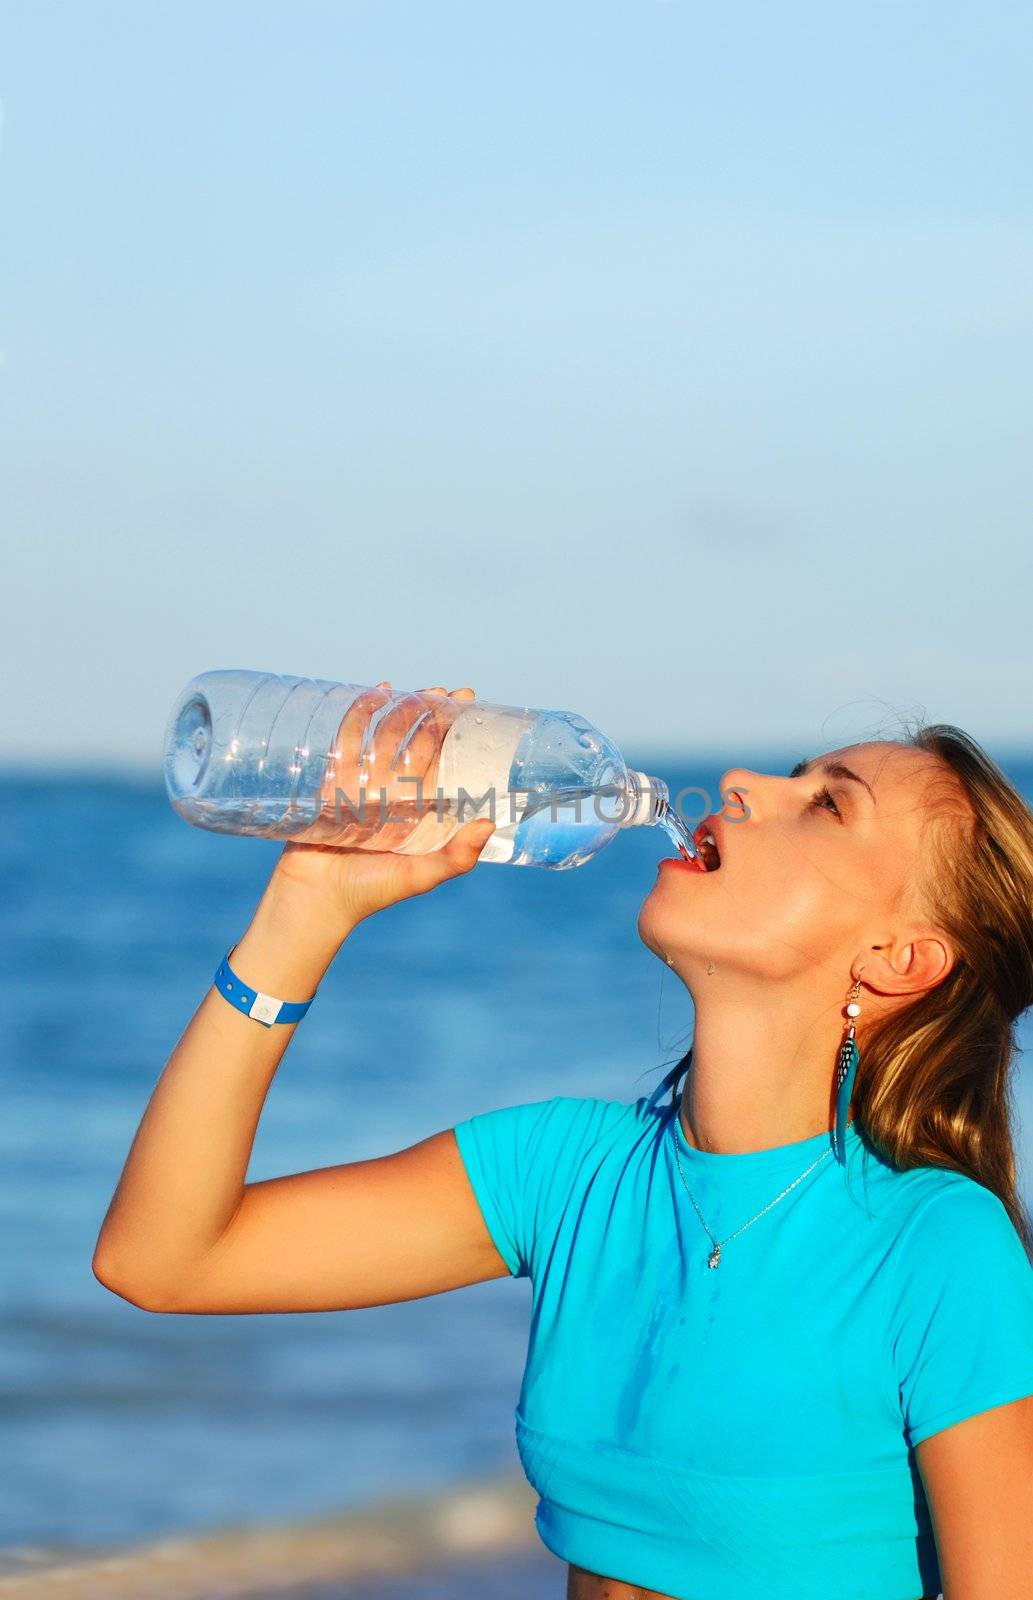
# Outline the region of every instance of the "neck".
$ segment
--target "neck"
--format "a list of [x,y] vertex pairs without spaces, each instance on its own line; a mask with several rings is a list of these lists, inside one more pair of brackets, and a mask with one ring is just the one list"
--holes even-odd
[[843,1029],[842,1002],[815,1000],[813,981],[807,1000],[796,990],[736,986],[732,977],[724,978],[720,993],[712,988],[693,995],[696,1007],[691,1070],[683,1081],[680,1121],[688,1143],[701,1150],[717,1153],[745,1153],[805,1140],[831,1128],[834,1119],[833,1086],[837,1052]]

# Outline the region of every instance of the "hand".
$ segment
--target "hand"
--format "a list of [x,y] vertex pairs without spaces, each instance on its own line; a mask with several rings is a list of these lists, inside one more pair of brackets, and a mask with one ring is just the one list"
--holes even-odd
[[[308,915],[315,915],[345,935],[349,928],[371,914],[405,898],[424,893],[448,879],[471,870],[496,824],[481,818],[459,827],[446,844],[425,854],[414,855],[374,849],[356,842],[346,846],[295,839],[286,843],[273,874],[281,886],[306,898]],[[411,780],[416,776],[433,778],[442,737],[458,714],[457,703],[475,699],[475,690],[466,687],[448,692],[439,686],[416,692],[439,702],[432,715],[421,722],[407,744],[404,774],[410,781],[403,787],[393,758],[400,739],[412,728],[414,707],[405,697],[377,724],[375,739],[363,750],[362,740],[374,711],[390,700],[390,684],[384,681],[358,697],[342,723],[324,790],[324,814],[332,814],[335,771],[356,771],[362,761],[363,781],[369,797],[367,823],[346,819],[349,839],[377,838],[379,789],[383,788],[390,812],[414,801],[416,790]],[[431,810],[417,826],[431,838],[446,827]],[[360,796],[349,796],[357,808]],[[431,786],[426,801],[433,806]]]

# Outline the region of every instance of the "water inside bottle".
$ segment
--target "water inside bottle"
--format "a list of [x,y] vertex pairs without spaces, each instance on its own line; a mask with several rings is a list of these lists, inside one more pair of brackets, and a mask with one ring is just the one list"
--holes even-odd
[[[590,790],[582,786],[555,788],[539,796],[532,796],[523,814],[524,820],[548,808],[555,819],[559,808],[585,801],[586,795],[614,797],[618,803],[615,814],[625,793],[624,787],[618,783],[598,786]],[[658,806],[655,821],[669,837],[684,860],[698,859],[699,851],[689,827],[668,800],[663,800]]]

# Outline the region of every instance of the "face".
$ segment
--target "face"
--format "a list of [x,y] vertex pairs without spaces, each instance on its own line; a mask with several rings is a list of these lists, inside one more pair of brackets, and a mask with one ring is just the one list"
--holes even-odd
[[[645,943],[687,979],[706,967],[783,980],[827,966],[839,981],[859,955],[898,936],[906,925],[926,859],[924,833],[942,766],[926,752],[885,741],[847,746],[801,763],[787,776],[730,768],[721,778],[722,810],[704,821],[716,837],[721,865],[706,874],[673,858],[660,863],[657,878],[640,911],[638,930]],[[738,792],[745,805],[738,806],[728,791]]]

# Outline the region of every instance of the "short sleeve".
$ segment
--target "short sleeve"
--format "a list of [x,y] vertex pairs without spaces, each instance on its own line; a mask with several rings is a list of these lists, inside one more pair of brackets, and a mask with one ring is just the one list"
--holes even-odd
[[905,1434],[910,1446],[978,1412],[1033,1394],[1033,1271],[1023,1244],[1002,1201],[994,1192],[964,1175],[942,1187],[920,1207],[905,1233],[902,1287],[892,1320],[893,1354]]
[[536,1244],[541,1242],[549,1223],[572,1194],[585,1156],[595,1141],[609,1102],[563,1096],[480,1113],[457,1123],[453,1129],[464,1165],[487,1228],[498,1251],[513,1277],[531,1277]]

